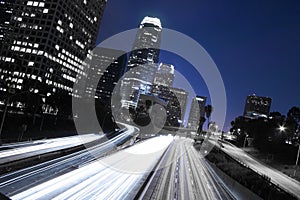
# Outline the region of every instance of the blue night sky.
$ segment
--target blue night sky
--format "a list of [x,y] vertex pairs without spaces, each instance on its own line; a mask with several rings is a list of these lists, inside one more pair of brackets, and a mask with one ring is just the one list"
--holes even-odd
[[[152,16],[160,18],[163,27],[181,32],[191,37],[204,47],[216,64],[222,76],[225,86],[227,97],[227,113],[225,127],[227,131],[232,120],[243,113],[244,105],[246,96],[254,93],[260,96],[270,96],[273,100],[271,110],[280,112],[284,114],[293,106],[300,106],[300,86],[299,82],[300,68],[300,1],[296,0],[272,0],[267,1],[257,0],[246,1],[236,0],[227,1],[221,0],[154,0],[150,1],[132,0],[109,0],[103,17],[98,39],[98,43],[115,34],[130,29],[137,28],[144,16]],[[200,76],[194,75],[192,67],[188,62],[177,56],[167,52],[162,52],[159,59],[163,62],[173,64],[178,71],[188,78],[195,91],[198,95],[209,96],[206,86]]]

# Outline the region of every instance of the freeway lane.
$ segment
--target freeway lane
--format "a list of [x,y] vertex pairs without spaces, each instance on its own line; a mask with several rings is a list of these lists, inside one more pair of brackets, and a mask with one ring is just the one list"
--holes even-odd
[[85,134],[87,135],[73,136],[53,139],[41,140],[34,141],[32,142],[9,144],[0,147],[3,149],[7,149],[5,150],[0,151],[0,164],[7,163],[13,161],[22,159],[37,155],[38,155],[55,151],[73,147],[77,146],[97,140],[105,136],[97,134],[96,134]]
[[145,177],[153,168],[174,138],[165,136],[150,139],[123,150],[97,161],[82,166],[77,169],[65,174],[45,182],[13,195],[8,195],[12,199],[26,199],[30,200],[35,199],[132,199],[136,194],[145,179]]
[[299,199],[300,199],[300,183],[294,179],[291,178],[279,171],[263,163],[258,161],[254,158],[245,152],[243,150],[232,145],[231,144],[223,143],[224,148],[221,148],[222,152],[223,151],[237,160],[238,160],[260,174],[263,174],[271,178],[271,182],[275,184],[276,185],[278,185],[285,190],[294,195]]
[[30,167],[7,174],[0,177],[0,192],[8,196],[11,196],[26,190],[63,174],[74,170],[116,149],[116,144],[121,143],[128,138],[131,139],[132,135],[136,134],[136,129],[130,126],[127,126],[127,130],[116,137],[104,143],[94,146],[88,148],[78,152],[59,158],[52,160]]
[[[139,199],[234,199],[230,192],[224,186],[217,176],[208,165],[196,149],[192,146],[193,140],[185,138],[168,136],[161,136],[145,140],[132,146],[105,157],[95,160],[96,155],[100,156],[115,147],[115,143],[119,143],[128,137],[128,133],[123,133],[104,144],[100,144],[85,151],[78,152],[70,157],[65,157],[60,160],[54,160],[29,168],[25,169],[0,177],[0,192],[6,195],[12,199],[100,199],[133,199],[140,191],[152,170],[156,169],[153,175]],[[127,131],[132,132],[136,130],[132,127],[127,127]]]
[[144,192],[139,199],[215,199],[235,199],[223,184],[224,184],[208,165],[205,160],[200,155],[192,145],[193,141],[191,139],[176,137],[173,144],[169,149],[159,165],[156,172],[146,187]]

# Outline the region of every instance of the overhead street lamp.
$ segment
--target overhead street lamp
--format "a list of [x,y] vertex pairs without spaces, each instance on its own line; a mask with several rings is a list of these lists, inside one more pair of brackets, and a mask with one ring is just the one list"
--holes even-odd
[[280,132],[285,132],[286,128],[284,125],[280,125],[278,129],[279,129]]

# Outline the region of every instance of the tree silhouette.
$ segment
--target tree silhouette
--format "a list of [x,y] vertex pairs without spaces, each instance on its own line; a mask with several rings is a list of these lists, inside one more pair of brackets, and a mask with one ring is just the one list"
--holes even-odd
[[299,107],[295,107],[295,106],[293,107],[289,110],[287,114],[287,118],[296,122],[298,125],[299,127],[300,119],[300,109]]
[[207,120],[208,118],[208,124],[207,122],[208,126],[207,124],[208,128],[209,128],[210,119],[212,111],[213,111],[213,107],[211,105],[207,105],[206,107],[205,105],[205,113]]
[[288,137],[293,137],[296,132],[299,128],[300,118],[300,108],[298,107],[293,107],[288,111],[287,115],[286,124],[287,130],[286,128],[287,136]]
[[203,124],[204,124],[206,120],[205,117],[201,116],[199,122],[199,124],[197,132],[199,134],[202,132],[203,128]]

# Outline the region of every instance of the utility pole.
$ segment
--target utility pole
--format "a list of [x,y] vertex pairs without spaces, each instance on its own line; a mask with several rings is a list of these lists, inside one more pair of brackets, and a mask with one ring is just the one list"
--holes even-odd
[[1,122],[0,131],[0,138],[1,140],[1,136],[2,132],[5,119],[6,118],[7,108],[9,104],[10,99],[8,96],[7,101],[5,104],[5,107],[2,118]]
[[2,132],[4,124],[5,118],[6,118],[7,110],[10,100],[10,97],[15,96],[15,90],[11,88],[8,88],[8,93],[12,95],[13,96],[9,96],[8,94],[7,99],[7,101],[5,103],[5,107],[2,118],[0,128],[0,140],[1,138]]
[[243,145],[244,149],[246,147],[246,143],[248,135],[246,134],[245,133],[245,137]]
[[300,152],[300,144],[298,144],[298,149],[296,161],[295,166],[294,177],[296,175],[296,171],[298,167],[299,156]]

